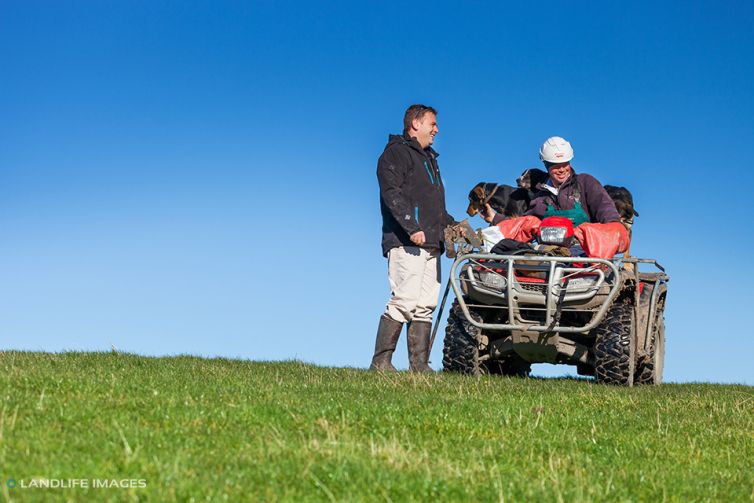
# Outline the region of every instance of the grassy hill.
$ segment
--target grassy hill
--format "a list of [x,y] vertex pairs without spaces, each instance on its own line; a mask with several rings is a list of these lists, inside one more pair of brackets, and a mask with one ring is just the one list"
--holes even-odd
[[[401,501],[409,500],[554,501],[746,501],[754,499],[754,388],[744,386],[691,384],[625,389],[595,385],[588,381],[491,378],[477,379],[454,375],[382,375],[354,369],[321,368],[296,362],[269,363],[188,357],[156,358],[100,353],[59,354],[0,352],[0,474],[5,501],[69,500],[168,501],[268,500]],[[86,479],[90,487],[38,488],[43,480]],[[93,479],[127,481],[133,488],[95,488]]]

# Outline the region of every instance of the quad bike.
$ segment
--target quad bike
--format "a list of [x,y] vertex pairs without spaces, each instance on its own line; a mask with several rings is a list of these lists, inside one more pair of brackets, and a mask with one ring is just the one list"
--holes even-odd
[[[660,384],[662,380],[665,344],[663,316],[669,278],[664,269],[656,260],[624,256],[605,259],[580,256],[579,247],[568,248],[568,230],[544,219],[539,230],[538,247],[504,255],[479,251],[478,240],[456,239],[458,248],[449,283],[457,297],[448,314],[444,345],[443,370],[475,375],[488,374],[527,376],[533,363],[575,364],[578,375],[593,376],[596,382],[629,386],[636,384]],[[640,266],[653,266],[654,272],[638,272]]]

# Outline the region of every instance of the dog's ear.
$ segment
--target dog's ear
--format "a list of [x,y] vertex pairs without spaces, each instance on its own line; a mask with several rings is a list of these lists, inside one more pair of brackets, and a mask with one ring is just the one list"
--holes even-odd
[[541,170],[537,168],[532,168],[527,170],[527,174],[529,186],[528,189],[535,190],[539,184],[546,182],[550,175],[545,171]]
[[486,193],[487,193],[484,186],[476,186],[473,190],[473,192],[476,197],[480,202],[485,200],[486,198]]
[[469,193],[468,198],[470,202],[467,209],[467,213],[469,216],[473,216],[482,211],[482,204],[485,199],[486,195],[484,187],[485,186],[484,182],[479,182]]
[[483,189],[484,183],[482,182],[474,186],[470,191],[468,195],[469,201],[473,201],[479,198],[478,194],[481,189],[482,193],[485,190]]
[[526,169],[516,180],[517,186],[520,188],[527,189],[531,188],[530,169]]

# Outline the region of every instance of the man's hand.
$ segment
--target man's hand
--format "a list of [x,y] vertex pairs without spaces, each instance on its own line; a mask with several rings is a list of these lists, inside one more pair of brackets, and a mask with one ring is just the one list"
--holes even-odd
[[410,238],[411,242],[418,246],[425,244],[426,240],[425,235],[423,231],[418,231],[410,236]]
[[492,223],[493,219],[496,214],[495,210],[487,203],[485,206],[485,210],[481,214],[482,218],[488,223]]

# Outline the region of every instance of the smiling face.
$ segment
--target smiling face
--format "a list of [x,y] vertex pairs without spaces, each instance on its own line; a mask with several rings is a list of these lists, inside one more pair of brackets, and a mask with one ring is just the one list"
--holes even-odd
[[558,187],[564,183],[571,176],[572,170],[569,162],[567,162],[554,164],[546,163],[548,171],[549,176],[552,182],[554,187]]
[[412,120],[412,129],[410,133],[411,136],[416,138],[420,145],[425,149],[433,144],[434,137],[439,131],[437,124],[437,119],[435,114],[428,111],[421,118]]

